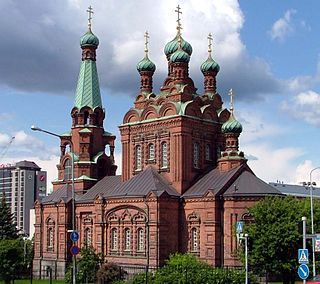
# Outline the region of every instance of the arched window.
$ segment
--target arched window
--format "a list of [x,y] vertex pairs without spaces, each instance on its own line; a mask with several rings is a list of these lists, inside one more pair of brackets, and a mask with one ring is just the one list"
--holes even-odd
[[129,251],[130,251],[131,243],[131,238],[130,229],[128,228],[127,227],[124,231],[124,250]]
[[54,229],[51,227],[50,226],[47,230],[47,250],[49,251],[53,251],[54,247]]
[[194,144],[193,142],[193,162],[194,168],[199,168],[200,163],[199,159],[200,157],[200,153],[199,144],[195,142]]
[[84,113],[84,125],[89,125],[89,113],[90,112],[86,111]]
[[150,160],[154,160],[155,158],[155,153],[154,144],[152,143],[151,142],[148,146],[148,159]]
[[166,142],[163,142],[161,145],[161,167],[163,168],[167,168],[168,166],[168,147]]
[[71,162],[70,159],[67,159],[64,164],[64,179],[65,181],[70,180],[71,180],[72,176]]
[[211,157],[211,148],[209,144],[206,144],[205,149],[205,159],[208,161],[212,160]]
[[135,152],[135,156],[136,170],[141,170],[142,166],[142,161],[141,150],[141,146],[139,145],[137,145],[135,149],[136,150]]
[[143,229],[141,228],[139,228],[137,234],[137,250],[140,252],[145,250],[145,233]]
[[118,232],[116,228],[113,228],[111,231],[111,250],[117,251],[118,249]]
[[199,250],[199,243],[198,232],[197,228],[192,228],[191,233],[191,251],[194,252],[198,252]]
[[92,232],[91,228],[86,228],[84,232],[84,242],[86,246],[91,246],[92,244]]

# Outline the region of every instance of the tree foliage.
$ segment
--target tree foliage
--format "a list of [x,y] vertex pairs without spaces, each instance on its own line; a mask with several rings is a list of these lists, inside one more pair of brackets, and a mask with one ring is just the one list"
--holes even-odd
[[[80,257],[78,258],[77,265],[76,282],[79,283],[95,283],[96,281],[96,274],[102,261],[101,255],[97,253],[96,252],[93,247],[89,246],[87,247],[82,247],[80,253]],[[65,278],[66,283],[72,283],[72,266],[69,266]]]
[[[307,216],[308,221],[307,225],[308,233],[311,233],[310,218],[310,199],[297,199],[293,197],[271,197],[260,201],[249,210],[254,220],[250,225],[245,228],[245,232],[249,234],[253,241],[252,249],[249,253],[249,260],[252,268],[257,274],[274,273],[282,273],[284,283],[288,283],[294,279],[298,265],[297,258],[298,249],[302,247],[302,235],[298,228],[298,224],[301,220],[301,216]],[[320,207],[318,202],[315,202],[314,211],[315,220],[320,220]]]
[[97,273],[97,280],[99,284],[109,284],[119,282],[124,279],[127,273],[123,270],[122,271],[121,267],[115,264],[116,263],[104,263],[100,268]]
[[9,283],[19,275],[23,266],[23,241],[20,239],[13,240],[1,240],[0,243],[0,277],[5,283]]
[[[201,261],[191,254],[175,254],[170,257],[165,266],[157,270],[154,276],[148,273],[148,283],[157,284],[167,283],[188,284],[203,284],[207,283],[218,284],[226,284],[224,283],[235,284],[244,283],[245,279],[245,275],[244,270],[218,268],[214,268],[205,262]],[[142,273],[135,276],[131,282],[133,284],[142,284],[146,283],[146,273]],[[251,275],[251,279],[250,283],[256,283],[255,279]]]
[[1,201],[0,210],[0,240],[4,240],[4,239],[8,240],[17,239],[18,235],[15,223],[13,214],[12,214],[9,206],[7,205],[6,200],[4,194]]

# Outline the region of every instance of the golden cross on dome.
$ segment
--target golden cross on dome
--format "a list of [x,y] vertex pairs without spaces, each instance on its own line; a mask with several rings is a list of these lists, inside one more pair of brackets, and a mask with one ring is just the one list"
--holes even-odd
[[212,44],[213,38],[211,33],[210,32],[207,38],[208,40],[208,51],[209,55],[211,55],[212,49]]
[[180,19],[181,21],[180,16],[180,14],[182,14],[180,6],[178,5],[176,10],[174,11],[177,12],[177,17],[178,15],[177,20],[177,27],[178,35],[181,35],[181,28],[182,30]]
[[92,6],[90,5],[86,11],[88,12],[88,26],[89,30],[91,30],[92,22],[91,23],[92,18],[92,14],[94,14]]
[[235,93],[234,95],[232,87],[229,91],[228,95],[230,96],[230,111],[233,116],[234,104],[233,100]]
[[148,39],[150,38],[149,35],[148,31],[146,31],[144,36],[145,38],[145,51],[144,49],[145,53],[145,56],[148,57],[148,43],[149,43]]

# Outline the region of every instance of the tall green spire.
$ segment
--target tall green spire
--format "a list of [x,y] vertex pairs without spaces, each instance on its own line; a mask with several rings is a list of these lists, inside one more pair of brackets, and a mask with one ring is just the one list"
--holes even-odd
[[88,12],[88,30],[81,38],[80,43],[82,50],[82,61],[79,74],[76,92],[75,101],[75,107],[79,109],[79,110],[84,107],[89,107],[93,110],[98,107],[102,108],[102,103],[100,91],[99,82],[96,64],[96,50],[98,46],[99,42],[98,38],[92,33],[91,28],[92,24],[91,22],[93,10],[90,5]]
[[81,64],[77,87],[76,91],[75,102],[75,106],[79,109],[86,106],[91,107],[89,108],[94,109],[97,107],[102,107],[102,103],[99,84],[98,76],[97,71],[96,62],[89,59],[83,60]]

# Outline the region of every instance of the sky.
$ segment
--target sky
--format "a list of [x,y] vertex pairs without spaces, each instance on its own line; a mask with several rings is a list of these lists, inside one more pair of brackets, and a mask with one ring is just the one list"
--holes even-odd
[[[0,31],[2,41],[0,47],[0,164],[13,163],[25,159],[35,161],[42,169],[47,171],[49,182],[57,177],[56,165],[59,160],[59,142],[57,138],[29,130],[32,124],[60,135],[71,128],[70,112],[73,106],[75,91],[81,60],[80,38],[87,30],[87,6],[92,5],[94,11],[92,29],[101,42],[97,52],[97,63],[103,104],[106,111],[104,129],[117,135],[116,150],[117,174],[121,173],[121,145],[118,127],[139,91],[140,79],[135,65],[144,57],[144,32],[149,31],[149,57],[156,65],[157,69],[154,76],[154,92],[157,93],[166,76],[167,65],[163,49],[166,43],[175,37],[177,16],[174,11],[179,3],[181,10],[182,36],[194,47],[190,62],[190,75],[194,81],[200,95],[203,91],[203,75],[198,68],[207,57],[207,34],[213,33],[213,56],[220,66],[220,71],[217,77],[217,90],[223,99],[225,108],[229,107],[228,89],[233,88],[235,95],[235,115],[244,127],[240,139],[240,147],[248,159],[248,164],[258,177],[267,182],[299,183],[310,179],[310,171],[320,165],[320,42],[319,1],[279,0],[252,1],[248,0],[164,0],[160,1],[144,0],[69,0],[44,1],[30,0],[0,0]],[[311,179],[320,185],[320,170],[315,170]],[[16,137],[10,145],[10,140],[12,136]]]

